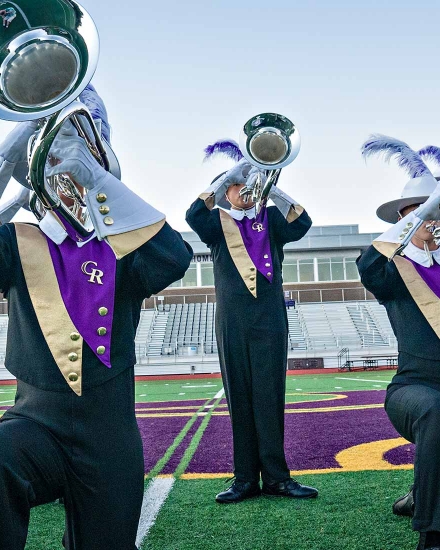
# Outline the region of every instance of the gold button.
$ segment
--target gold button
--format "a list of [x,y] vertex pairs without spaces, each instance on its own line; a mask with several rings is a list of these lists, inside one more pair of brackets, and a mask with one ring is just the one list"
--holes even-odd
[[72,362],[74,362],[78,360],[78,354],[74,352],[72,352],[68,354],[68,359]]
[[249,290],[252,291],[256,288],[252,286],[253,287],[249,287]]
[[272,274],[273,273],[269,272],[268,271],[267,276],[271,276]]
[[103,193],[99,193],[96,197],[97,201],[100,203],[102,203],[106,201],[107,199],[107,195]]
[[410,229],[404,228],[402,232],[404,234],[406,234],[410,231],[408,230]]
[[108,206],[103,205],[99,207],[99,212],[103,215],[105,215],[109,213],[110,209]]
[[266,254],[264,256],[265,259],[268,259],[269,256]]
[[96,350],[98,355],[103,355],[105,353],[106,349],[104,346],[98,346],[97,350]]
[[250,279],[252,281],[256,280],[255,279],[255,276],[251,276]]
[[70,335],[71,340],[76,341],[80,339],[80,334],[77,332],[72,332]]
[[401,234],[399,237],[399,240],[403,240],[405,238],[405,234]]
[[107,333],[107,329],[104,327],[99,327],[97,330],[98,335],[102,336],[106,334]]
[[71,382],[75,382],[77,381],[79,377],[77,373],[73,372],[71,372],[70,374],[69,372],[68,378]]
[[100,307],[98,311],[100,316],[104,316],[108,314],[108,308],[104,307]]
[[108,217],[104,218],[104,224],[109,225],[113,225],[114,221],[112,217],[106,216]]
[[266,263],[265,266],[266,267],[270,267],[270,263]]
[[250,271],[255,271],[255,267],[250,267]]
[[406,226],[406,227],[411,228],[413,227],[413,223],[412,222],[408,222]]

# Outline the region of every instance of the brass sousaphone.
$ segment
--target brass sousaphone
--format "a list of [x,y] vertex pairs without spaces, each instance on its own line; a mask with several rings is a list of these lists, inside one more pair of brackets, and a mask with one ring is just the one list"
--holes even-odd
[[[76,100],[91,80],[97,65],[99,54],[99,39],[96,27],[91,17],[80,4],[72,0],[17,0],[13,2],[0,2],[0,14],[5,22],[0,28],[0,119],[12,121],[26,121],[41,119],[40,129],[30,141],[28,180],[40,203],[38,211],[41,218],[41,206],[46,210],[55,210],[64,217],[83,235],[88,235],[93,229],[83,197],[67,175],[46,178],[45,174],[51,147],[59,131],[67,119],[71,120],[79,136],[84,138],[93,156],[106,170],[118,175],[119,167],[117,160],[108,146],[102,139],[86,106]],[[59,197],[60,192],[74,201],[73,207],[67,208]]]
[[239,143],[241,152],[250,164],[263,170],[266,180],[265,185],[260,177],[253,189],[242,188],[241,195],[251,195],[253,202],[259,203],[260,207],[266,203],[271,187],[277,184],[282,168],[291,163],[298,156],[301,141],[299,133],[294,124],[285,116],[274,113],[262,113],[248,120],[241,131]]

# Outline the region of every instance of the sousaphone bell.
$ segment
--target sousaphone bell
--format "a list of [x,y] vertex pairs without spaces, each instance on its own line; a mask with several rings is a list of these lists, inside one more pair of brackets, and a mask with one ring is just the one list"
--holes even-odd
[[241,131],[239,143],[241,152],[250,164],[261,169],[266,177],[265,183],[259,177],[252,190],[243,187],[241,194],[251,196],[253,202],[258,202],[260,207],[266,203],[271,187],[277,184],[282,168],[293,162],[299,153],[301,140],[297,127],[286,117],[276,113],[262,113],[248,120]]

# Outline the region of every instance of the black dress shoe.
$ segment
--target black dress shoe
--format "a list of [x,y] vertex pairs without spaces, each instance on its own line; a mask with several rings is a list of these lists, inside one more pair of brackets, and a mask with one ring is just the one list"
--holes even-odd
[[295,480],[289,479],[282,482],[273,484],[263,483],[262,493],[267,496],[297,498],[316,498],[318,495],[318,490],[312,487],[302,485]]
[[220,503],[234,503],[242,501],[251,498],[256,497],[261,495],[261,491],[260,487],[258,483],[248,482],[235,481],[227,490],[216,495],[216,501]]
[[392,506],[393,514],[402,516],[413,517],[414,510],[413,487],[412,485],[409,492],[395,501]]

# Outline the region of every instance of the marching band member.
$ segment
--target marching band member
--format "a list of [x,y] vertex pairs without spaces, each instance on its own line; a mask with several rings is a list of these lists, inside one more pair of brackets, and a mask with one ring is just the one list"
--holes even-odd
[[301,239],[306,234],[312,223],[308,215],[302,207],[277,187],[273,187],[270,197],[276,206],[264,207],[257,214],[255,204],[239,195],[244,186],[250,187],[259,170],[242,159],[237,144],[231,140],[210,145],[208,156],[222,151],[238,162],[230,170],[216,178],[191,206],[186,215],[187,222],[211,250],[213,259],[216,295],[216,332],[222,376],[232,424],[233,435],[235,480],[229,489],[217,495],[216,500],[220,503],[232,503],[260,495],[260,473],[263,481],[262,491],[264,495],[303,498],[317,497],[317,489],[304,486],[291,479],[284,455],[284,413],[288,326],[282,287],[283,244]]
[[[77,220],[64,211],[47,211],[39,225],[8,223],[0,227],[0,287],[9,302],[8,344],[5,365],[17,379],[16,404],[3,415],[0,425],[0,549],[17,550],[25,548],[30,508],[63,497],[66,511],[65,547],[71,550],[134,550],[143,493],[144,470],[142,444],[135,416],[134,365],[136,361],[134,339],[143,299],[158,292],[183,276],[192,258],[192,250],[166,222],[164,215],[145,202],[97,162],[70,122],[61,129],[51,151],[52,161],[46,175],[69,174],[80,194],[87,190],[84,198],[94,229],[86,238],[73,228]],[[5,141],[0,177],[3,182],[11,175],[12,151],[21,152],[33,128],[27,123],[21,123]],[[60,187],[57,191],[65,207],[70,207],[71,200]],[[90,91],[95,100],[99,99],[95,91]]]
[[[421,533],[417,550],[440,550],[440,434],[439,430],[440,416],[440,252],[435,232],[440,223],[440,186],[418,154],[405,143],[386,136],[375,135],[364,143],[362,150],[364,157],[382,153],[388,161],[394,155],[401,166],[405,167],[412,178],[404,187],[401,197],[381,205],[377,211],[378,217],[394,225],[377,239],[357,260],[362,283],[385,307],[398,342],[399,356],[397,372],[387,390],[385,409],[394,427],[404,438],[416,444],[414,468],[414,502],[413,529]],[[397,501],[397,513],[411,514],[412,492]],[[407,241],[407,247],[401,247]]]

